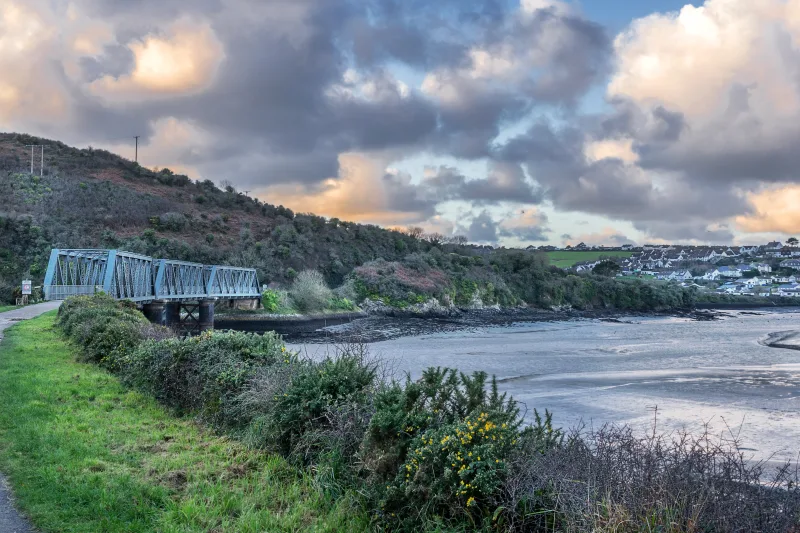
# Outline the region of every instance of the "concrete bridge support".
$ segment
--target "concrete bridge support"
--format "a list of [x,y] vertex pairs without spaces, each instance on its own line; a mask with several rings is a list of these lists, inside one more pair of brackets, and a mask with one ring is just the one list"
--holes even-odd
[[214,329],[214,318],[215,300],[208,299],[195,302],[172,302],[158,301],[146,304],[142,308],[143,312],[151,323],[168,327],[186,335],[193,335]]
[[199,302],[199,316],[198,325],[200,332],[206,331],[214,329],[214,322],[215,302],[211,300],[207,300]]
[[180,329],[182,324],[181,314],[181,310],[182,304],[177,302],[171,302],[166,304],[166,321],[165,325],[170,328],[175,329]]
[[152,323],[158,325],[167,326],[166,303],[162,301],[157,301],[143,305],[143,315]]

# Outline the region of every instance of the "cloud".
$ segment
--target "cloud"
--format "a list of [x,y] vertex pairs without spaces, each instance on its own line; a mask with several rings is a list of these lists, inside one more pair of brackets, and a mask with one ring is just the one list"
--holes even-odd
[[493,215],[488,209],[483,209],[477,214],[473,213],[467,224],[455,226],[456,233],[466,236],[469,241],[475,243],[485,243],[496,244],[502,240],[509,239],[515,244],[543,241],[547,240],[546,234],[550,232],[546,215],[535,209],[500,214],[499,216]]
[[[0,0],[0,69],[14,74],[0,79],[0,119],[8,129],[54,137],[72,144],[116,147],[130,153],[120,139],[141,135],[140,161],[149,166],[175,166],[197,178],[226,179],[267,199],[334,216],[392,224],[439,223],[452,202],[471,213],[458,226],[487,242],[538,241],[546,237],[546,219],[510,223],[523,208],[529,215],[544,203],[559,211],[587,213],[629,222],[649,238],[721,241],[737,232],[782,231],[795,226],[785,198],[793,198],[800,172],[800,0],[706,0],[703,5],[637,19],[614,39],[570,2],[558,0],[483,1],[362,0],[200,0],[188,3],[175,0]],[[420,156],[431,156],[430,169],[417,176],[395,169]],[[590,114],[594,92],[605,89],[607,109]]]
[[296,210],[342,219],[399,226],[420,222],[435,216],[435,203],[418,198],[416,189],[410,185],[410,176],[399,173],[386,173],[385,162],[359,153],[341,154],[339,175],[328,179],[313,189],[298,185],[277,185],[257,192],[257,196],[270,203],[286,205]]
[[197,24],[187,20],[179,20],[168,28],[165,36],[155,35],[148,35],[127,45],[133,57],[133,64],[129,73],[122,75],[107,74],[92,82],[88,90],[106,100],[126,101],[161,95],[185,95],[197,92],[209,86],[213,81],[219,67],[224,58],[222,46],[208,23]]
[[498,230],[498,236],[503,237],[511,238],[516,241],[525,243],[547,241],[550,230],[548,226],[548,219],[546,215],[534,208],[528,208],[512,215],[502,220],[499,225]]
[[593,246],[598,246],[602,245],[609,246],[621,246],[627,244],[637,244],[632,240],[614,228],[607,227],[598,232],[583,234],[574,237],[568,234],[562,235],[562,240],[564,244],[573,246],[582,243]]
[[751,193],[747,198],[753,206],[753,213],[736,217],[736,223],[742,230],[753,233],[766,232],[778,232],[786,234],[800,234],[800,211],[798,207],[800,203],[800,185],[789,185],[782,187],[769,189],[756,193]]

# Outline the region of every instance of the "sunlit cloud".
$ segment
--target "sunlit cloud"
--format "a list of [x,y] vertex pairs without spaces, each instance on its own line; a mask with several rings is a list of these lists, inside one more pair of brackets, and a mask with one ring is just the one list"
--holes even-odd
[[106,76],[92,83],[91,92],[108,99],[117,100],[145,98],[160,95],[185,94],[200,91],[213,82],[219,66],[224,57],[224,52],[221,44],[208,24],[197,24],[187,21],[179,21],[168,29],[165,36],[149,35],[128,45],[134,56],[135,62],[133,70],[130,74],[116,78],[111,76]]
[[800,185],[791,185],[749,194],[749,200],[753,208],[754,213],[736,217],[736,223],[741,230],[754,233],[767,232],[778,232],[786,234],[800,234],[800,189]]

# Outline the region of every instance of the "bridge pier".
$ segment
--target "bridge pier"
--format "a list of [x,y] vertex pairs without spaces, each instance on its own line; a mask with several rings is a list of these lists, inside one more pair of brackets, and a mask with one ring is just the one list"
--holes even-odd
[[160,301],[156,301],[143,305],[142,311],[145,316],[151,323],[164,326],[167,326],[166,306],[166,302]]
[[142,306],[143,314],[151,323],[168,327],[178,332],[188,335],[197,334],[214,329],[215,299],[200,300],[196,303],[178,302],[155,301]]
[[182,324],[181,315],[181,303],[177,302],[170,302],[165,305],[165,326],[175,329],[180,329]]
[[199,301],[199,316],[198,325],[200,332],[212,330],[214,329],[214,320],[215,302],[212,300]]

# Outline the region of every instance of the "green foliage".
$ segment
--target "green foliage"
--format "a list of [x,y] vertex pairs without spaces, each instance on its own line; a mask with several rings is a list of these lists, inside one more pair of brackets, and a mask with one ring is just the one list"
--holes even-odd
[[342,298],[335,296],[330,299],[327,305],[327,309],[338,311],[354,311],[356,308],[355,304],[347,298]]
[[118,370],[121,362],[145,337],[150,326],[142,314],[129,304],[117,302],[111,298],[103,295],[72,298],[64,303],[59,311],[58,323],[69,338],[82,348],[82,354],[85,360],[96,363],[110,370]]
[[276,290],[268,289],[263,292],[262,297],[262,304],[265,310],[270,313],[276,313],[281,305],[281,296]]
[[592,271],[593,273],[600,276],[606,276],[608,277],[616,275],[620,270],[620,266],[616,262],[609,260],[604,260],[593,267]]
[[276,455],[249,448],[225,435],[217,435],[191,417],[178,418],[150,397],[126,388],[101,368],[75,363],[75,348],[62,340],[50,314],[44,317],[25,321],[6,331],[0,350],[0,467],[14,493],[16,506],[32,521],[36,531],[71,533],[233,532],[242,533],[314,530],[323,533],[367,531],[370,519],[351,492],[332,499],[316,487],[314,479]]
[[429,368],[418,381],[407,380],[405,386],[394,384],[379,392],[375,400],[375,412],[367,430],[362,451],[362,458],[376,492],[382,494],[379,505],[385,518],[405,530],[413,530],[414,522],[422,516],[441,516],[479,521],[497,512],[500,499],[500,489],[505,473],[507,457],[519,443],[522,420],[516,402],[499,393],[494,378],[487,389],[487,373],[477,372],[470,376],[449,369]]
[[362,357],[355,355],[345,355],[334,359],[327,359],[321,362],[302,365],[282,395],[277,396],[277,401],[272,416],[272,425],[277,446],[284,454],[290,454],[296,450],[307,433],[324,429],[328,422],[325,418],[326,413],[344,404],[364,405],[376,387],[376,366],[365,362]]
[[261,335],[236,332],[205,332],[199,336],[182,339],[150,340],[139,345],[122,363],[120,373],[124,381],[151,394],[168,405],[182,412],[198,413],[213,424],[226,424],[225,416],[231,402],[253,375],[258,368],[290,363],[295,357],[287,351],[280,337],[271,332]]

